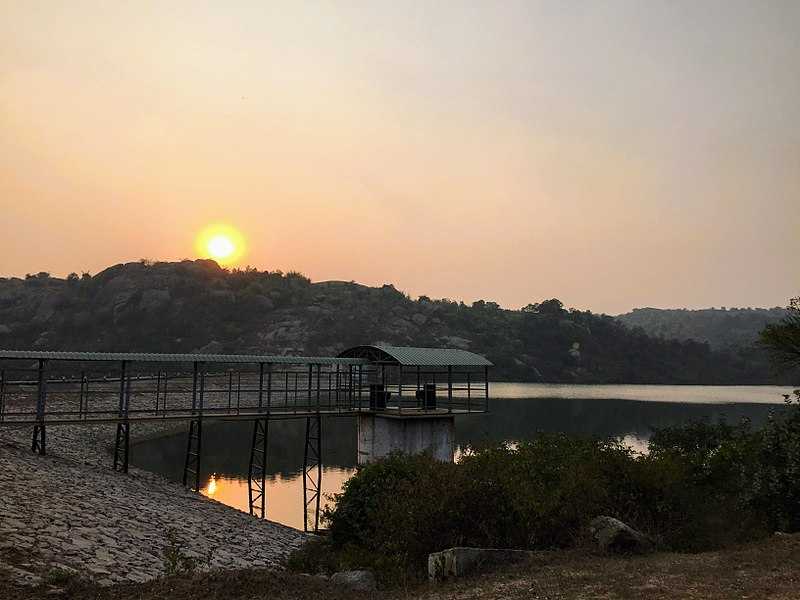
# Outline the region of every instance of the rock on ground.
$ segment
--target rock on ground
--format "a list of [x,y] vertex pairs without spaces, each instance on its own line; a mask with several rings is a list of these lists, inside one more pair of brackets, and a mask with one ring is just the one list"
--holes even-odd
[[645,553],[653,550],[653,544],[645,535],[619,520],[609,516],[598,516],[590,522],[590,531],[595,542],[601,550],[611,552]]
[[376,580],[374,575],[371,571],[365,570],[353,570],[351,571],[344,571],[335,573],[330,577],[330,582],[336,585],[340,585],[345,586],[357,591],[374,591],[376,588]]
[[451,577],[458,577],[482,571],[494,567],[517,563],[532,557],[532,553],[524,550],[475,548],[471,547],[455,547],[439,552],[430,554],[428,558],[428,574],[431,581],[439,580]]

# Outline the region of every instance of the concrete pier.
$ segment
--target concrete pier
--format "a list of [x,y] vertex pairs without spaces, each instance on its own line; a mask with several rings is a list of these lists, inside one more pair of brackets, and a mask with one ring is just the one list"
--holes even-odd
[[454,416],[450,414],[435,414],[405,415],[375,412],[358,414],[358,464],[363,465],[384,457],[393,452],[399,451],[408,454],[413,454],[430,451],[435,459],[446,462],[452,462],[454,455]]

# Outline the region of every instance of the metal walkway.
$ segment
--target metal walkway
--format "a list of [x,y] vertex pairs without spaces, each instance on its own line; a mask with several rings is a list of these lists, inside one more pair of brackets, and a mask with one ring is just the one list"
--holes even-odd
[[[183,482],[194,490],[200,490],[202,460],[203,422],[215,420],[245,420],[254,422],[249,472],[250,513],[263,517],[266,512],[265,481],[268,470],[268,422],[283,419],[306,419],[304,505],[316,514],[306,518],[306,528],[318,528],[322,465],[322,417],[348,416],[375,411],[403,417],[479,413],[488,411],[488,360],[464,351],[408,349],[416,361],[405,365],[382,349],[370,353],[370,347],[356,347],[343,357],[294,357],[286,356],[0,351],[0,426],[32,426],[31,451],[46,454],[48,426],[116,425],[113,468],[124,473],[128,471],[131,427],[143,422],[186,422],[188,426]],[[446,364],[449,356],[467,364]],[[419,364],[427,359],[435,365]]]

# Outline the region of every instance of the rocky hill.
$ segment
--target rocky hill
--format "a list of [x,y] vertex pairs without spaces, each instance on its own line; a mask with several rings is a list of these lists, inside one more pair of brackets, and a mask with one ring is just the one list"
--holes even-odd
[[727,308],[723,307],[697,310],[640,308],[616,317],[627,325],[641,328],[650,335],[665,338],[706,342],[714,349],[749,346],[756,342],[760,333],[766,325],[777,322],[789,315],[785,308]]
[[19,278],[0,278],[0,347],[72,350],[300,354],[334,355],[348,346],[381,341],[402,345],[462,347],[485,355],[496,364],[495,377],[520,381],[698,383],[746,383],[787,382],[790,377],[773,375],[763,354],[750,347],[714,351],[706,343],[650,337],[640,328],[631,329],[612,317],[565,309],[557,299],[536,303],[517,311],[506,310],[491,302],[465,303],[421,297],[415,301],[392,286],[369,287],[350,282],[313,282],[298,273],[263,272],[252,269],[227,271],[210,260],[117,264],[95,275],[54,278],[45,273]]

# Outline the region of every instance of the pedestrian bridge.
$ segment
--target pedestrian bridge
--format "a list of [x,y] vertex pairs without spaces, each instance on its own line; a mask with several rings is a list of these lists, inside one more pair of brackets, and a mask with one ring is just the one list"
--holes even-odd
[[187,428],[187,449],[183,477],[184,486],[200,489],[203,422],[214,420],[253,420],[249,477],[251,514],[265,516],[265,486],[269,422],[285,419],[306,418],[306,445],[304,454],[306,526],[309,530],[309,510],[313,511],[313,529],[318,527],[322,457],[322,417],[351,416],[359,417],[359,461],[364,463],[394,450],[415,451],[431,448],[438,457],[452,456],[453,416],[460,414],[485,413],[489,408],[489,369],[493,364],[480,355],[458,349],[413,348],[384,345],[368,345],[351,348],[334,357],[196,354],[112,353],[0,350],[0,426],[31,426],[31,451],[46,454],[48,426],[116,425],[113,469],[127,473],[131,430],[138,421],[183,421]]

